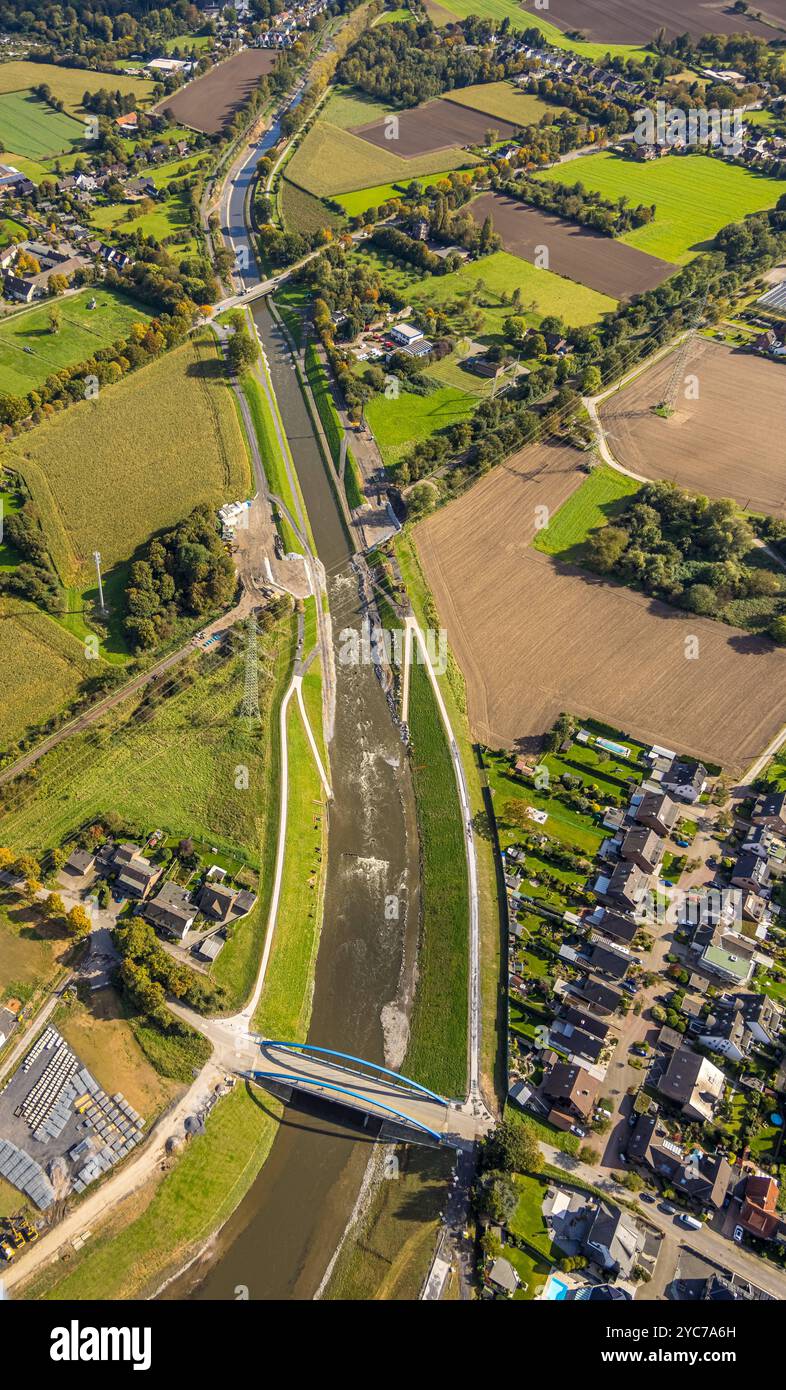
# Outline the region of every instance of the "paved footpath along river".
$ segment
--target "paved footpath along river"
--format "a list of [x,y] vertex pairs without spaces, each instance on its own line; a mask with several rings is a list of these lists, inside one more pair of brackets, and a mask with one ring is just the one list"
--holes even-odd
[[[336,665],[336,720],[330,755],[334,801],[330,807],[324,921],[317,963],[310,1041],[394,1065],[401,1062],[411,998],[417,931],[418,849],[414,799],[405,750],[372,665],[341,664],[342,630],[359,627],[363,617],[357,579],[350,562],[352,547],[331,487],[286,345],[263,299],[254,306],[254,316],[268,356],[272,378],[320,557],[327,571]],[[309,1299],[315,1294],[354,1207],[371,1150],[371,1138],[359,1126],[343,1125],[333,1110],[315,1101],[309,1112],[290,1106],[259,1178],[206,1257],[168,1287],[165,1297],[234,1298],[238,1287],[248,1290],[249,1299]],[[385,899],[395,894],[400,903],[399,921],[386,919]]]

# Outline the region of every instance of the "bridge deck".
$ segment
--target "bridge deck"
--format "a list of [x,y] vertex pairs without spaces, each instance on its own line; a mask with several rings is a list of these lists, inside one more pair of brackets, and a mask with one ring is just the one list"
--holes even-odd
[[389,1077],[368,1074],[337,1063],[317,1054],[301,1053],[286,1047],[264,1042],[254,1063],[255,1076],[263,1084],[266,1079],[338,1102],[383,1120],[395,1121],[397,1117],[434,1133],[443,1141],[450,1137],[467,1140],[476,1136],[476,1118],[455,1107],[398,1084]]

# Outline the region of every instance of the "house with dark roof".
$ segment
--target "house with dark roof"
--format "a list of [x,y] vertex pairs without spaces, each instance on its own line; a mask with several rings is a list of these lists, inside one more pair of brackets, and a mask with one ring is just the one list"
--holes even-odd
[[63,867],[65,871],[78,877],[82,877],[91,871],[95,864],[96,855],[87,851],[76,849],[69,857]]
[[702,1121],[711,1121],[716,1108],[723,1096],[725,1081],[724,1073],[706,1058],[687,1047],[682,1047],[672,1054],[668,1067],[658,1082],[658,1091],[680,1109],[687,1118]]
[[593,943],[585,957],[579,960],[580,965],[586,963],[587,968],[594,973],[599,973],[613,980],[618,981],[624,979],[631,962],[631,958],[617,951],[612,948]]
[[743,852],[737,858],[732,871],[731,882],[733,886],[746,890],[751,893],[760,894],[770,886],[770,872],[767,859],[761,857],[753,852]]
[[593,913],[592,925],[594,929],[603,935],[629,945],[633,940],[638,929],[638,924],[628,917],[610,910],[603,910],[602,916],[595,920]]
[[620,848],[620,854],[623,860],[634,863],[644,874],[651,875],[658,869],[663,859],[664,839],[647,826],[639,826],[629,829]]
[[131,898],[144,899],[161,876],[162,868],[153,864],[143,856],[140,849],[132,844],[123,844],[113,849],[110,859],[110,867],[116,871],[114,887],[117,892]]
[[707,787],[708,771],[701,763],[693,764],[681,759],[675,759],[670,769],[664,774],[663,785],[675,796],[681,800],[693,804],[697,803]]
[[238,890],[228,885],[208,879],[201,888],[197,896],[197,904],[201,912],[212,920],[224,924],[234,921],[250,913],[256,902],[256,895],[246,890]]
[[668,1185],[675,1188],[701,1207],[719,1210],[723,1204],[734,1173],[723,1155],[711,1155],[701,1152],[687,1156],[680,1145],[670,1138],[669,1133],[657,1111],[639,1116],[627,1148],[628,1160],[650,1169]]
[[736,995],[734,1001],[736,1007],[742,1015],[746,1026],[754,1040],[767,1046],[775,1046],[783,1021],[784,1012],[782,1006],[768,996],[750,993]]
[[638,1256],[644,1247],[644,1236],[628,1213],[603,1201],[599,1201],[596,1212],[583,1241],[584,1253],[607,1272],[628,1279],[633,1272]]
[[649,889],[648,875],[642,872],[636,863],[621,861],[615,868],[604,890],[598,891],[598,895],[625,911],[634,913],[641,908]]
[[645,793],[635,809],[634,818],[636,822],[653,830],[660,836],[667,837],[672,834],[680,815],[680,809],[667,793]]
[[154,898],[147,903],[144,914],[151,923],[164,928],[181,940],[192,927],[197,914],[197,909],[188,892],[179,885],[171,881],[165,881]]
[[751,1046],[752,1038],[741,1012],[737,1009],[729,1009],[711,1014],[703,1023],[701,1031],[697,1035],[700,1044],[710,1050],[719,1053],[733,1062],[740,1062],[747,1056]]
[[602,982],[590,979],[586,979],[580,983],[572,982],[572,993],[587,1001],[598,1013],[608,1016],[616,1012],[622,1003],[623,995]]
[[572,1124],[586,1122],[592,1114],[600,1085],[600,1081],[576,1063],[556,1062],[544,1076],[540,1088],[542,1095],[550,1105],[549,1120],[560,1129],[568,1129]]
[[781,833],[786,833],[786,791],[772,791],[761,796],[756,802],[752,818],[754,824],[765,825]]

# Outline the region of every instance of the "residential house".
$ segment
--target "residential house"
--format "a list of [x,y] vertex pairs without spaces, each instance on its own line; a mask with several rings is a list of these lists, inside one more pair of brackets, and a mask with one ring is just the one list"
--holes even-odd
[[155,925],[163,927],[181,940],[192,927],[197,914],[197,909],[188,892],[179,885],[171,881],[165,881],[153,899],[146,905],[145,912],[147,919]]
[[663,784],[672,794],[681,800],[693,804],[697,803],[707,786],[708,773],[706,768],[700,763],[694,764],[676,758],[669,770],[664,776]]
[[120,129],[122,133],[129,133],[136,132],[138,125],[138,119],[136,111],[132,111],[115,118],[115,125]]
[[566,1129],[577,1123],[585,1123],[590,1119],[594,1109],[600,1084],[599,1080],[576,1063],[556,1062],[544,1076],[540,1087],[542,1095],[550,1105],[549,1119],[557,1128]]
[[673,1054],[665,1072],[658,1082],[658,1089],[661,1094],[681,1109],[686,1118],[707,1122],[712,1120],[716,1108],[723,1096],[725,1082],[724,1073],[706,1058],[686,1047],[682,1047]]
[[744,985],[753,974],[755,946],[749,939],[720,925],[697,928],[690,949],[699,953],[702,967],[709,973],[738,986]]
[[586,980],[580,984],[573,983],[571,987],[574,994],[586,1001],[600,1014],[608,1016],[616,1012],[620,1007],[623,996],[620,992],[611,988],[606,984],[593,980]]
[[639,826],[628,831],[621,845],[620,853],[623,860],[633,863],[647,875],[655,873],[663,860],[664,843],[663,838],[646,826]]
[[762,795],[756,802],[752,818],[754,824],[765,825],[779,833],[786,834],[786,791],[775,791]]
[[488,1281],[492,1288],[507,1296],[512,1296],[520,1286],[521,1281],[513,1265],[503,1257],[496,1257],[488,1275]]
[[760,857],[757,853],[745,851],[739,855],[733,867],[731,879],[732,885],[756,895],[761,895],[770,887],[770,872],[767,859]]
[[204,883],[197,896],[197,905],[202,913],[213,920],[223,924],[235,920],[248,914],[256,904],[256,895],[248,890],[237,890],[224,884],[209,880]]
[[717,1012],[704,1020],[701,1029],[698,1033],[698,1040],[702,1046],[719,1053],[733,1062],[740,1062],[749,1052],[752,1040],[751,1035],[746,1026],[744,1017],[738,1009]]
[[20,278],[9,271],[5,273],[3,284],[6,297],[20,303],[30,303],[35,295],[36,288],[31,280]]
[[615,868],[604,889],[597,890],[599,895],[625,911],[635,913],[642,908],[649,889],[648,875],[643,872],[636,863],[622,861]]
[[631,1277],[639,1255],[644,1247],[644,1238],[630,1214],[599,1200],[596,1213],[583,1242],[584,1253],[607,1272],[627,1280]]
[[579,964],[585,964],[590,971],[604,975],[613,980],[618,981],[623,980],[631,963],[630,957],[621,953],[613,948],[593,943],[587,954],[579,960]]
[[646,793],[635,808],[634,818],[637,823],[648,827],[663,837],[668,837],[673,833],[681,812],[677,805],[667,793],[651,793]]
[[748,1177],[745,1185],[739,1219],[739,1223],[748,1232],[765,1240],[771,1240],[778,1231],[781,1223],[777,1208],[779,1185],[775,1179],[763,1174]]
[[638,924],[630,918],[609,910],[603,909],[602,915],[593,913],[592,918],[589,919],[592,926],[603,935],[628,944],[632,942],[638,929]]
[[775,1046],[783,1021],[783,1008],[767,995],[751,994],[739,994],[735,996],[734,1002],[744,1019],[746,1027],[755,1041],[766,1046]]
[[552,1047],[569,1055],[593,1063],[597,1062],[602,1054],[609,1029],[607,1025],[600,1022],[572,1007],[567,1007],[552,1024],[549,1041]]
[[95,863],[95,855],[89,852],[81,850],[75,850],[70,856],[63,867],[65,871],[79,877],[82,877],[92,870]]
[[140,849],[132,844],[125,843],[113,848],[110,857],[110,866],[116,873],[114,887],[117,893],[133,898],[144,899],[161,876],[162,868],[153,864],[143,856]]

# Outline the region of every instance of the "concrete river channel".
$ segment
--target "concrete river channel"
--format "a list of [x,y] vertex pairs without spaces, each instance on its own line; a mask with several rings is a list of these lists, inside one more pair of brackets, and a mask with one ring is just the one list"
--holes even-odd
[[[320,557],[326,570],[336,671],[335,729],[329,750],[334,801],[330,804],[324,918],[317,962],[309,1041],[395,1066],[403,1061],[414,975],[418,920],[418,844],[414,797],[406,750],[372,663],[345,665],[339,660],[340,634],[353,627],[359,630],[365,611],[352,558],[352,548],[284,339],[263,298],[252,306]],[[165,1298],[229,1299],[247,1295],[251,1299],[310,1299],[315,1295],[353,1211],[373,1145],[373,1130],[340,1118],[342,1112],[316,1099],[288,1106],[265,1165],[249,1193],[203,1257],[166,1288]],[[385,899],[395,895],[399,903],[398,921],[386,919]]]

